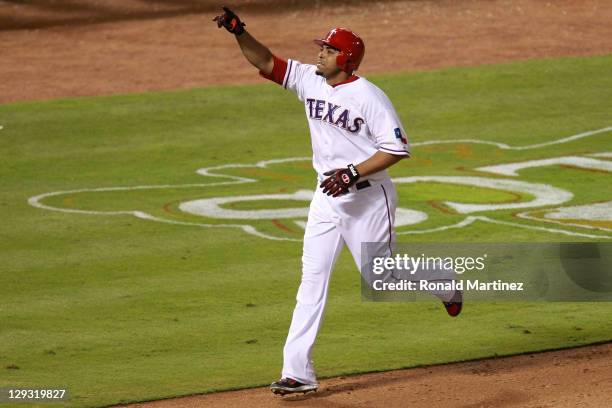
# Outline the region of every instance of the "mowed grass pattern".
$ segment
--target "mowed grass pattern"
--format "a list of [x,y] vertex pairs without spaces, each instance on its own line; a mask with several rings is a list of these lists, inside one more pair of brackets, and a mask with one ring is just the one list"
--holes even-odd
[[[56,406],[96,406],[267,384],[281,374],[282,350],[300,277],[301,243],[265,240],[236,229],[190,227],[144,221],[128,215],[113,216],[74,214],[41,210],[27,205],[28,197],[54,191],[123,186],[170,185],[223,181],[194,173],[198,168],[311,155],[310,142],[303,109],[294,96],[269,83],[256,86],[207,88],[189,91],[13,104],[0,106],[0,150],[2,154],[0,204],[3,216],[0,232],[0,387],[66,387],[71,401]],[[605,303],[468,303],[460,319],[448,319],[439,303],[362,303],[357,272],[349,253],[344,252],[334,272],[326,316],[313,359],[321,377],[579,345],[612,339],[611,304]],[[368,78],[385,90],[398,110],[413,143],[435,140],[476,139],[519,145],[545,142],[612,125],[612,56],[535,61],[413,74],[395,74]],[[262,169],[229,169],[224,173],[259,180],[255,183],[219,186],[72,194],[50,198],[43,203],[63,208],[99,211],[145,211],[170,220],[215,223],[227,222],[183,214],[176,209],[180,202],[207,197],[281,193],[314,188],[314,173],[306,160]],[[414,148],[414,158],[395,167],[391,175],[474,175],[475,166],[612,150],[612,132],[573,142],[537,150],[505,151],[486,145],[429,145]],[[449,225],[462,219],[462,215],[440,212],[427,201],[503,202],[515,199],[503,191],[432,183],[399,186],[400,206],[425,211],[430,219],[418,229]],[[610,174],[554,166],[522,171],[520,180],[550,184],[574,192],[573,205],[610,200]],[[477,222],[469,227],[421,235],[402,235],[402,241],[532,241],[585,240],[553,233]],[[281,201],[272,203],[255,202],[225,206],[237,210],[288,207]],[[484,214],[517,223],[512,210]],[[268,222],[255,223],[263,231],[283,235]],[[605,232],[568,227],[569,231],[593,233],[606,242]]]

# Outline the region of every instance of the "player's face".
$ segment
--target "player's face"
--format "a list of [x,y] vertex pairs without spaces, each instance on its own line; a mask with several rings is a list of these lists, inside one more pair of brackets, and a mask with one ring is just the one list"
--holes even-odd
[[316,74],[324,77],[325,78],[329,78],[335,76],[340,70],[336,63],[336,58],[339,52],[337,49],[324,45],[320,47],[320,51],[318,55],[316,67],[317,67]]

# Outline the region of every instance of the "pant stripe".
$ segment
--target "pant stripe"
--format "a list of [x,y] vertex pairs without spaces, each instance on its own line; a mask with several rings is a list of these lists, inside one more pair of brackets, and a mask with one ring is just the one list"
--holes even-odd
[[390,252],[390,256],[392,256],[393,252],[391,244],[392,240],[392,229],[390,212],[388,200],[386,191],[383,185],[381,185],[385,198],[386,207],[389,226],[388,231],[389,231],[389,235],[388,244]]

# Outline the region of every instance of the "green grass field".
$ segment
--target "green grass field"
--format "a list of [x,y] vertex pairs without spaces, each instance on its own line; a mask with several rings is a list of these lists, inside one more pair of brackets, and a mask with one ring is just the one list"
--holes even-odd
[[[183,213],[178,205],[191,200],[218,197],[289,194],[314,188],[314,173],[307,158],[254,167],[260,161],[311,156],[310,141],[302,105],[292,94],[268,83],[255,86],[215,87],[190,91],[58,100],[0,106],[1,198],[3,221],[0,230],[0,387],[67,387],[71,397],[66,406],[97,406],[268,384],[280,375],[282,350],[300,277],[300,216],[279,220],[220,219]],[[468,142],[422,144],[426,142],[466,139],[496,142],[512,147],[542,144],[612,125],[612,56],[535,61],[421,73],[367,77],[386,91],[399,113],[413,145],[414,158],[396,165],[390,174],[395,178],[414,176],[474,176],[550,185],[574,194],[564,204],[515,209],[497,209],[464,214],[454,211],[448,203],[503,204],[532,201],[536,193],[436,182],[399,183],[400,207],[421,211],[429,217],[422,223],[397,228],[401,242],[611,241],[610,220],[551,223],[542,217],[550,209],[611,201],[609,172],[564,165],[525,168],[512,178],[478,171],[477,167],[562,157],[584,157],[612,151],[612,130],[570,141],[519,150]],[[335,270],[325,320],[314,355],[319,376],[323,377],[573,346],[612,339],[611,303],[471,303],[459,319],[448,319],[439,303],[362,303],[357,269],[345,250]],[[307,201],[280,199],[222,203],[221,208],[237,211],[307,207]],[[199,175],[195,170],[231,164],[244,165],[215,170],[219,177]],[[63,192],[36,201],[55,210],[32,207],[29,198],[52,192]],[[461,228],[449,228],[469,216],[485,217]],[[135,217],[135,211],[155,218],[158,222]],[[244,231],[243,225],[254,231],[275,241]],[[526,211],[531,219],[517,216]]]

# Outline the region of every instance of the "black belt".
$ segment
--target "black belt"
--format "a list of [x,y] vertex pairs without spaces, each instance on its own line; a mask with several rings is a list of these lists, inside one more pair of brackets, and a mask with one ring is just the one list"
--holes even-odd
[[371,186],[371,183],[367,180],[359,182],[355,184],[355,186],[357,190],[361,190],[367,188]]

